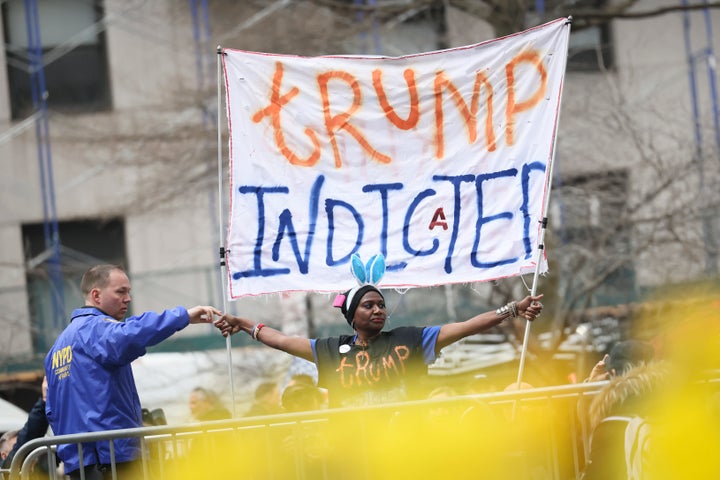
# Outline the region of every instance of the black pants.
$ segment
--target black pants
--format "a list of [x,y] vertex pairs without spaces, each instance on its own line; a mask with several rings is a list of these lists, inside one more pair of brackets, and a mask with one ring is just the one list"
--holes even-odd
[[[142,464],[138,461],[133,462],[124,462],[116,464],[117,480],[143,480],[143,475]],[[112,469],[110,465],[97,465],[95,464],[84,467],[84,476],[85,480],[112,480]],[[78,469],[68,474],[71,480],[81,480],[81,471]]]

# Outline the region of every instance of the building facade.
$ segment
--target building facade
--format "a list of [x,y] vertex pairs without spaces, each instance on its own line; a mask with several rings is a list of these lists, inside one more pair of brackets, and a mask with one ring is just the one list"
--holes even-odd
[[[379,19],[362,10],[335,10],[310,2],[221,2],[166,0],[147,2],[112,0],[61,0],[29,2],[9,0],[1,3],[5,47],[0,54],[0,150],[2,177],[0,220],[0,369],[41,357],[71,311],[82,299],[77,284],[86,267],[99,261],[124,264],[133,280],[133,311],[158,310],[177,305],[215,304],[223,308],[222,279],[218,259],[225,178],[218,180],[217,45],[248,50],[311,55],[346,52],[397,55],[475,43],[496,37],[492,24],[451,6]],[[550,216],[551,228],[548,253],[561,305],[569,310],[588,300],[586,288],[600,281],[589,304],[631,301],[647,289],[717,276],[718,221],[717,210],[718,133],[714,67],[720,9],[620,19],[574,32],[563,98]],[[283,318],[282,301],[250,298],[226,307],[251,312],[261,320]],[[638,2],[629,12],[643,12],[683,2],[646,0]],[[185,335],[209,337],[208,346],[223,346],[209,326],[181,332]],[[325,309],[313,309],[322,324]],[[27,4],[37,4],[37,12],[27,12]]]

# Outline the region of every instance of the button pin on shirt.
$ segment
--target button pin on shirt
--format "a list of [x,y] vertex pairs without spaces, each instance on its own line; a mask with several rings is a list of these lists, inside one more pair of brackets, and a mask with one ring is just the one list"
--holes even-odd
[[347,344],[343,344],[339,346],[339,353],[343,354],[347,353],[351,350],[351,346]]

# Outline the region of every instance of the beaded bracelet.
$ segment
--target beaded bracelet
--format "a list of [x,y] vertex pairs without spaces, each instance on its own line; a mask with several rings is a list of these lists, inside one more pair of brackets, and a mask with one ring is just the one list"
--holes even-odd
[[505,317],[508,316],[514,318],[518,316],[517,304],[514,300],[501,307],[497,309],[495,313],[499,316]]
[[259,341],[258,336],[262,328],[264,328],[266,325],[262,323],[259,323],[254,325],[251,332],[251,336],[254,340]]

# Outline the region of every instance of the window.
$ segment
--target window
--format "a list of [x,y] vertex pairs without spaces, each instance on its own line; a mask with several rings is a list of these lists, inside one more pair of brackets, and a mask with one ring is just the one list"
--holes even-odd
[[569,42],[567,68],[570,71],[597,71],[612,68],[614,61],[612,53],[612,45],[609,22],[601,25],[589,27],[571,33]]
[[[569,40],[567,66],[567,71],[586,71],[590,72],[613,68],[614,62],[611,29],[611,25],[609,21],[598,25],[578,27],[575,22],[572,26]],[[610,8],[607,0],[575,0],[565,6],[571,10],[608,12]],[[533,1],[526,15],[525,22],[526,26],[537,25],[551,19],[549,6],[545,9],[543,14],[539,15],[536,9],[537,3]]]
[[[33,345],[37,353],[46,352],[65,323],[56,325],[58,313],[63,314],[65,322],[73,309],[82,305],[83,297],[78,288],[82,275],[90,266],[100,263],[119,264],[127,268],[124,222],[119,219],[105,221],[80,221],[60,222],[58,227],[61,244],[61,268],[62,283],[53,280],[48,261],[49,252],[46,246],[44,223],[22,225],[22,232],[27,272],[27,282]],[[65,312],[56,312],[52,293],[61,289]]]
[[617,171],[599,172],[593,174],[573,176],[564,179],[559,187],[559,202],[561,206],[558,212],[563,229],[568,232],[579,230],[602,228],[606,218],[617,219],[625,207],[627,195],[627,172],[621,170]]
[[[55,109],[72,112],[77,111],[96,111],[106,109],[110,106],[110,97],[105,39],[100,22],[104,15],[101,0],[37,0],[38,28],[43,56],[45,82],[48,95],[48,106]],[[12,117],[18,120],[32,113],[33,108],[31,95],[29,46],[26,21],[26,2],[22,0],[8,0],[2,3],[2,12]]]
[[[585,27],[581,29],[571,28],[568,52],[567,71],[598,71],[612,68],[614,64],[610,21],[601,24]],[[574,0],[573,7],[579,10],[595,10],[604,11],[609,8],[607,0]]]
[[[359,32],[346,40],[343,47],[348,51],[363,54],[398,56],[447,48],[445,9],[441,4],[422,5],[416,8],[411,5],[398,6],[397,2],[389,0],[341,0],[335,2],[339,16],[348,22],[354,22],[353,29],[358,28]],[[348,24],[341,28],[346,29]]]
[[561,277],[565,278],[569,289],[579,291],[601,279],[601,285],[589,292],[593,305],[602,305],[624,303],[635,300],[635,273],[632,255],[630,226],[625,212],[628,192],[628,173],[622,169],[578,176],[563,179],[562,184],[554,187],[551,217],[553,228],[563,248],[563,257],[558,259]]

